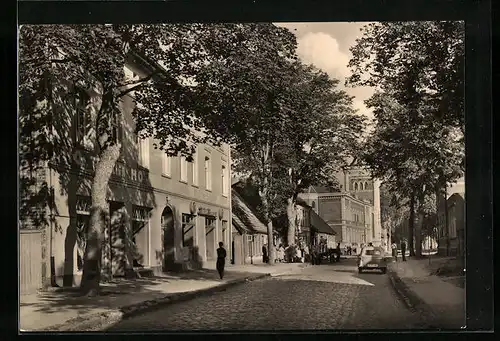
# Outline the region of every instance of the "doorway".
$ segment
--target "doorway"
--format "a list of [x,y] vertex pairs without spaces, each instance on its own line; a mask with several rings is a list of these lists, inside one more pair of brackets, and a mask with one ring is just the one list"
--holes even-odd
[[174,215],[173,211],[171,207],[167,206],[163,210],[161,218],[161,223],[163,235],[163,249],[164,253],[163,266],[163,271],[170,271],[174,270],[175,260],[174,248],[175,246],[175,226]]

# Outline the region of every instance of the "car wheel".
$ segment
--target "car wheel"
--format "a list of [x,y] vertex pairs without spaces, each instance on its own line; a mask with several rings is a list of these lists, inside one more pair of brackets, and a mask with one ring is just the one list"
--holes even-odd
[[382,270],[381,268],[382,274],[386,274],[387,270],[386,268],[382,268]]
[[358,267],[358,273],[362,273],[362,270],[364,270],[360,267]]

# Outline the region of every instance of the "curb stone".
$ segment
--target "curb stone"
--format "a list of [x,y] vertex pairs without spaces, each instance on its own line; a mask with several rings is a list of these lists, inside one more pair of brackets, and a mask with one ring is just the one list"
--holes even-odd
[[40,331],[52,332],[65,331],[101,331],[122,320],[161,308],[171,304],[187,301],[205,295],[209,295],[217,292],[224,291],[231,287],[241,284],[271,276],[270,272],[229,281],[220,285],[188,292],[173,293],[159,299],[143,301],[139,303],[104,312],[85,314],[69,320],[63,323],[42,329]]
[[388,276],[394,289],[396,293],[401,299],[410,311],[415,312],[420,314],[427,328],[434,328],[431,321],[437,321],[437,317],[430,306],[426,303],[408,287],[397,273],[397,272],[392,269],[392,267],[388,267]]

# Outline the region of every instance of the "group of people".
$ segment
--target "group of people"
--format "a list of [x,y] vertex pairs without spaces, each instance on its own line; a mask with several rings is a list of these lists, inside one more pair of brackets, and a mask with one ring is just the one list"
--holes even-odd
[[[281,244],[275,249],[276,251],[276,257],[275,262],[284,262],[285,260],[285,250],[282,244]],[[262,251],[263,263],[269,263],[269,259],[268,248],[267,244],[264,244],[262,247]]]
[[344,254],[347,255],[356,255],[357,251],[357,250],[356,246],[346,245],[344,247]]
[[[401,241],[400,248],[401,249],[402,261],[406,261],[406,245],[405,241]],[[398,253],[397,244],[395,243],[391,244],[392,254],[396,262],[398,259]]]

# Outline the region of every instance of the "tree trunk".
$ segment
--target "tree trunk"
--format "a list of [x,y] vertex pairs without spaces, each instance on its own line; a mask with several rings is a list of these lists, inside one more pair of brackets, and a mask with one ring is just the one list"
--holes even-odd
[[408,228],[408,242],[407,249],[409,250],[410,256],[415,256],[414,241],[414,234],[415,212],[415,196],[413,193],[411,194],[410,203],[409,221]]
[[275,263],[275,250],[273,234],[273,224],[271,219],[269,219],[267,224],[268,244],[268,252],[269,264],[272,265]]
[[295,245],[296,243],[295,235],[296,233],[296,217],[297,215],[295,202],[293,198],[288,198],[287,201],[287,214],[288,222],[287,237],[287,241],[288,245]]
[[[103,149],[95,168],[95,173],[92,184],[91,193],[92,205],[91,210],[90,225],[87,232],[82,278],[80,286],[82,293],[92,296],[98,295],[101,276],[102,245],[104,240],[104,229],[108,226],[109,208],[107,198],[108,183],[116,162],[120,154],[120,145],[112,145]],[[105,263],[109,261],[109,252],[105,252],[104,257]]]

